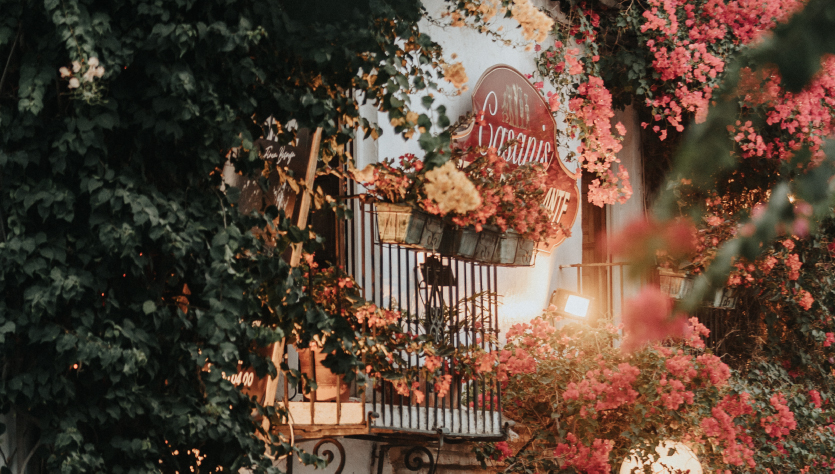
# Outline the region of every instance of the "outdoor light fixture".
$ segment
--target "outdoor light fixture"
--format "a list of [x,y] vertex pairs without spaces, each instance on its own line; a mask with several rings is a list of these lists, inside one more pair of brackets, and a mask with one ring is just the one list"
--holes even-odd
[[[703,474],[703,469],[695,453],[687,446],[681,442],[665,441],[655,448],[658,455],[657,459],[651,466],[651,472],[654,474],[669,474],[681,472],[689,472],[689,474]],[[631,456],[622,463],[619,474],[626,474],[641,473],[645,472],[642,465],[638,461],[637,457]],[[671,455],[669,451],[673,451]]]
[[556,305],[556,311],[560,314],[567,317],[585,319],[588,315],[590,311],[592,300],[584,296],[579,293],[563,289],[558,289],[551,295],[550,304]]
[[428,256],[423,263],[419,263],[420,272],[424,280],[428,285],[443,286],[456,286],[456,279],[449,264],[444,264],[437,256]]

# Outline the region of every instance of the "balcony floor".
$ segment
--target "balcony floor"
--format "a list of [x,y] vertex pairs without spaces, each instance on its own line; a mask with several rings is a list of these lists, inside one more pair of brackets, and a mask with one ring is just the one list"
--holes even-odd
[[[337,404],[332,402],[316,402],[311,413],[311,402],[289,402],[289,410],[292,424],[295,428],[308,431],[304,428],[314,426],[320,431],[328,431],[327,427],[361,429],[368,433],[380,430],[393,431],[433,433],[439,428],[446,428],[449,436],[502,436],[500,412],[465,407],[455,408],[377,405],[367,403],[363,412],[363,404],[359,402],[343,402],[337,418]],[[363,413],[367,414],[375,412],[380,416],[372,419],[370,430],[363,421]]]

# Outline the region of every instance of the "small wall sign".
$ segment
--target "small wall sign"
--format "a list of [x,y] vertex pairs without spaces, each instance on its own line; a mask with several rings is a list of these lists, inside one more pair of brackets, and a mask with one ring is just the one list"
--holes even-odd
[[[237,204],[242,212],[247,213],[256,210],[260,211],[273,204],[279,209],[283,209],[293,224],[302,229],[306,227],[311,199],[310,192],[297,193],[287,181],[275,170],[280,167],[286,173],[291,171],[295,179],[304,180],[308,192],[312,189],[319,152],[322,130],[318,128],[312,132],[308,129],[297,130],[295,143],[284,145],[270,139],[260,138],[254,142],[262,159],[266,161],[268,172],[268,189],[266,194],[260,187],[258,177],[244,176],[236,173],[230,161],[226,162],[223,171],[223,179],[226,185],[238,187],[241,191]],[[259,403],[271,405],[275,397],[278,380],[267,377],[257,377],[253,368],[244,368],[243,363],[239,361],[237,373],[222,376],[241,388],[246,395],[255,396]],[[284,351],[283,343],[277,343],[257,350],[262,356],[269,357],[278,368]],[[297,244],[283,256],[293,267],[299,264],[301,253],[301,246]]]

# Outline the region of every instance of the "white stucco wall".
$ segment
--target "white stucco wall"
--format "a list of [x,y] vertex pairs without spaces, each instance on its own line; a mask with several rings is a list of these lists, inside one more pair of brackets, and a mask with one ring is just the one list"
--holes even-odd
[[[626,127],[628,132],[622,144],[622,150],[618,155],[622,165],[628,170],[633,188],[633,197],[625,203],[607,207],[607,227],[609,236],[616,236],[627,225],[633,220],[646,214],[643,184],[643,160],[641,151],[640,130],[640,122],[632,106],[623,111],[616,111],[614,120],[616,124],[618,120]],[[629,279],[624,271],[624,300],[639,292],[639,282]],[[620,308],[621,304],[619,292],[614,291],[615,308]],[[615,280],[612,284],[617,288],[620,283],[619,273],[615,273]],[[619,312],[615,312],[616,325],[620,318]],[[623,257],[615,257],[613,261],[624,261]]]
[[[576,289],[577,274],[575,269],[559,269],[560,265],[582,263],[582,243],[581,226],[582,216],[579,212],[572,230],[572,236],[550,254],[539,253],[533,268],[499,268],[498,289],[503,303],[499,310],[502,334],[513,324],[529,320],[538,315],[547,305],[551,293],[558,288]],[[466,69],[469,80],[468,85],[472,90],[482,73],[496,64],[507,64],[525,74],[535,71],[535,53],[521,47],[507,46],[469,28],[459,27],[442,28],[424,20],[421,28],[442,45],[448,60],[454,53]],[[615,121],[621,121],[629,130],[619,157],[630,173],[634,196],[625,204],[607,206],[607,227],[614,233],[630,220],[643,212],[640,143],[637,120],[631,110],[617,113]],[[362,112],[369,119],[377,119],[384,131],[383,135],[376,141],[370,139],[359,142],[357,148],[358,167],[385,158],[395,158],[407,152],[422,155],[416,140],[405,141],[394,133],[387,117],[370,106],[366,106]],[[435,95],[437,104],[446,105],[448,117],[452,120],[472,110],[471,90],[459,95]],[[513,20],[505,19],[498,23],[504,25],[503,34],[517,44],[523,43]],[[433,17],[439,18],[445,2],[429,1],[427,9]],[[566,150],[576,148],[577,143],[558,143],[563,157]],[[615,291],[615,309],[620,307],[619,291]],[[627,296],[635,290],[628,284],[625,290]],[[561,128],[565,125],[559,115],[556,120]],[[447,90],[455,90],[442,81]],[[413,104],[420,103],[417,97]]]

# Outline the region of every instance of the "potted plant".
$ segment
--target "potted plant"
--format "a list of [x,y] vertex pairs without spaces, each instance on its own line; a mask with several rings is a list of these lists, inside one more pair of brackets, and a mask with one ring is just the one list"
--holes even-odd
[[381,242],[413,247],[434,251],[440,248],[445,216],[463,214],[477,209],[481,204],[480,198],[473,185],[452,161],[430,170],[413,154],[406,154],[400,157],[396,166],[394,160],[387,159],[379,163],[370,164],[361,171],[352,170],[353,177],[367,189],[367,194],[375,203],[378,220],[378,234]]
[[451,221],[461,229],[472,229],[479,234],[479,241],[473,246],[476,259],[484,262],[511,266],[532,265],[536,242],[556,236],[560,231],[559,225],[551,220],[548,211],[542,204],[546,191],[546,171],[540,163],[528,163],[518,166],[510,165],[495,148],[467,150],[462,159],[466,164],[463,169],[480,194],[482,205],[476,212],[452,217]]
[[[312,256],[308,255],[307,262],[303,267],[308,284],[303,290],[307,292],[318,310],[335,317],[330,320],[329,327],[320,336],[313,340],[302,340],[297,332],[292,335],[299,356],[300,372],[307,387],[312,387],[311,381],[315,382],[315,400],[322,401],[336,400],[347,401],[349,394],[349,385],[344,378],[333,373],[324,363],[326,358],[331,354],[337,355],[335,350],[326,351],[322,348],[333,346],[330,334],[345,333],[362,334],[371,336],[386,335],[399,327],[400,314],[396,311],[391,311],[379,308],[362,298],[359,286],[353,278],[336,266],[320,269],[313,261]],[[296,325],[293,329],[298,330],[300,326]]]
[[[301,382],[310,399],[318,401],[340,400],[345,402],[349,395],[349,381],[354,380],[365,382],[367,376],[377,380],[372,386],[391,387],[388,397],[395,393],[405,398],[422,399],[425,395],[419,381],[430,381],[441,386],[449,382],[438,366],[415,366],[408,361],[428,357],[450,357],[455,348],[413,328],[397,309],[382,308],[364,299],[359,286],[353,278],[338,267],[318,268],[311,255],[305,255],[305,263],[302,267],[307,283],[301,290],[308,294],[313,305],[302,319],[293,324],[291,339],[300,354],[300,369],[298,373],[289,373],[288,378]],[[352,350],[363,363],[348,371],[349,377],[338,376],[329,368],[347,359],[342,355]],[[318,330],[316,337],[303,339],[300,335],[314,333],[314,330],[302,331],[304,325],[315,326]],[[364,382],[357,388],[364,390]]]

